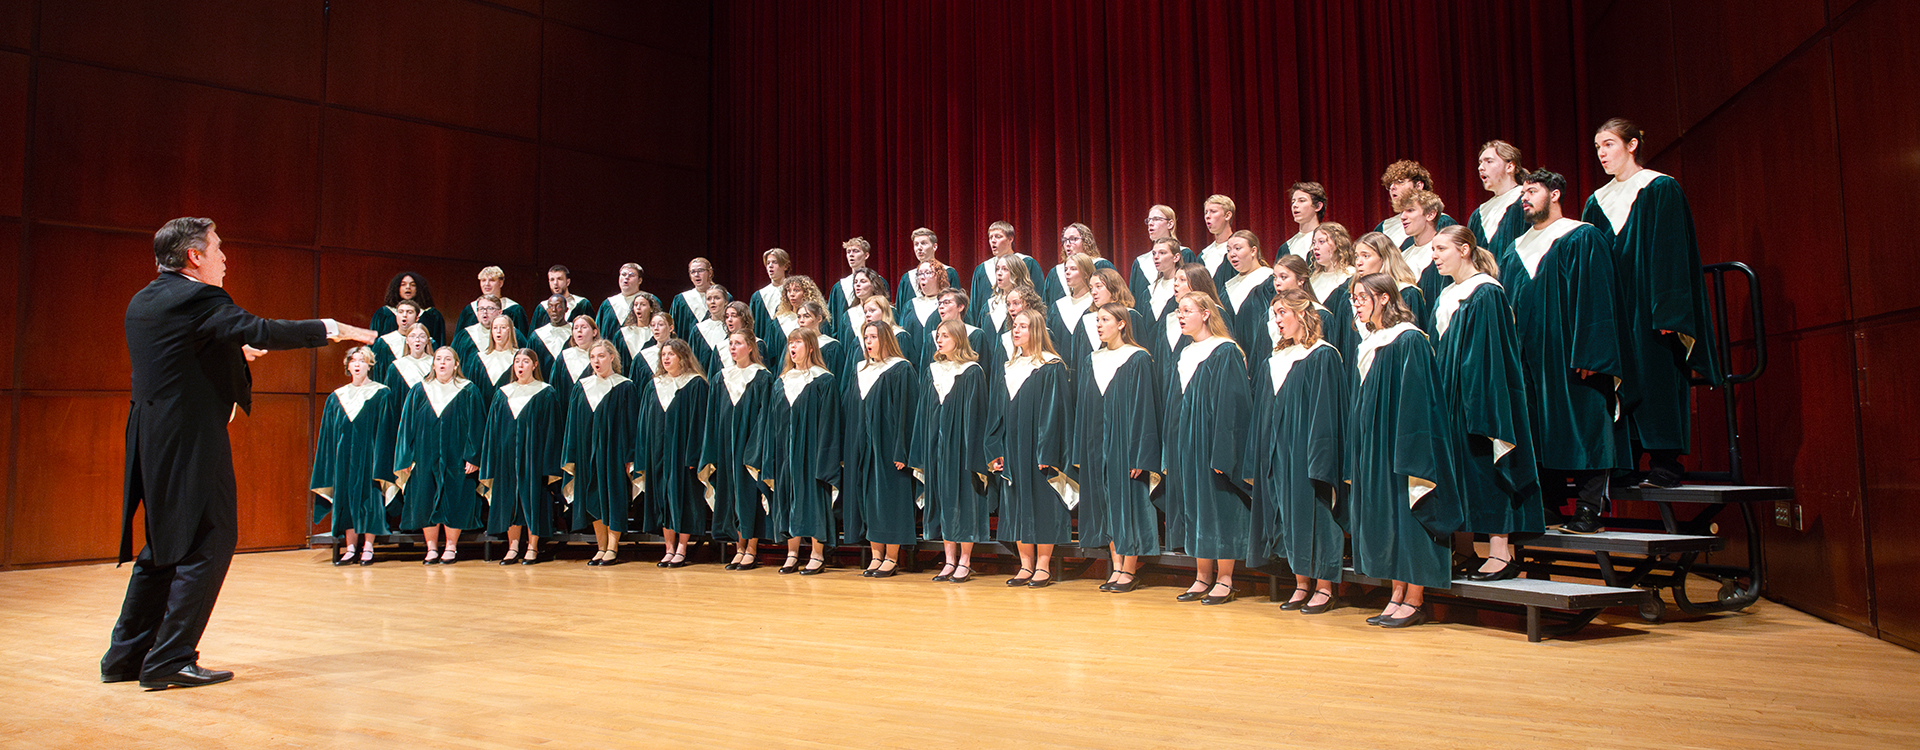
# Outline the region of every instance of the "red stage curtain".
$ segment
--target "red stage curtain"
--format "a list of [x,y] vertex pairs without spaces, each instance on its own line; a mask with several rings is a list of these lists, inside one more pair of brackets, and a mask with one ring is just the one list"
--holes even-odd
[[796,271],[826,280],[846,272],[839,244],[857,234],[875,243],[877,267],[895,278],[911,263],[908,234],[921,225],[939,232],[943,259],[967,273],[984,257],[986,224],[1003,218],[1018,227],[1018,247],[1050,265],[1057,259],[1057,232],[1069,222],[1086,222],[1117,266],[1145,250],[1144,215],[1155,202],[1174,206],[1187,245],[1207,244],[1200,206],[1208,194],[1224,193],[1237,201],[1236,228],[1254,229],[1271,249],[1293,234],[1284,191],[1295,180],[1320,180],[1332,194],[1329,217],[1361,232],[1390,213],[1377,178],[1387,162],[1408,157],[1428,165],[1451,214],[1461,220],[1486,197],[1473,173],[1479,143],[1501,137],[1523,148],[1529,166],[1544,163],[1584,186],[1592,160],[1575,61],[1580,59],[1575,3],[1351,2],[1320,0],[1233,3],[982,0],[916,3],[858,0],[812,3],[743,0],[715,5],[713,247],[723,283],[749,289],[765,284],[757,255],[767,247],[784,247],[796,256]]

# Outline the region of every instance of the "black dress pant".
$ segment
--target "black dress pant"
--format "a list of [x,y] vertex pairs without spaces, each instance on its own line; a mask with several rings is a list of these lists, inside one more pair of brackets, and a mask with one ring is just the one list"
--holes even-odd
[[156,565],[150,543],[136,558],[120,617],[113,630],[110,647],[100,662],[103,676],[139,676],[144,679],[158,679],[198,662],[198,646],[231,563],[237,542],[237,530],[229,524],[206,525],[199,529],[188,554],[173,566]]

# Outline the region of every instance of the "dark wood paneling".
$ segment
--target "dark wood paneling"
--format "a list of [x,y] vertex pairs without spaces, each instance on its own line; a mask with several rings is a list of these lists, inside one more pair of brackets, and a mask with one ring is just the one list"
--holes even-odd
[[708,76],[704,62],[572,28],[550,24],[546,26],[544,90],[542,104],[542,134],[549,142],[599,153],[636,157],[699,169],[706,166],[708,129]]
[[12,526],[12,565],[110,559],[117,554],[123,492],[125,432],[129,401],[125,392],[90,395],[21,396],[18,494]]
[[325,116],[325,135],[322,244],[386,252],[454,258],[484,258],[503,265],[529,261],[533,243],[536,147],[527,143],[332,109]]
[[0,53],[0,215],[19,216],[22,212],[22,204],[26,147],[29,62],[27,56],[11,53]]
[[26,49],[31,44],[31,37],[34,0],[0,0],[0,44]]
[[1920,642],[1920,588],[1912,584],[1920,575],[1920,459],[1920,432],[1914,429],[1915,416],[1920,414],[1920,389],[1914,386],[1914,372],[1920,372],[1920,348],[1913,343],[1920,338],[1920,321],[1910,318],[1862,328],[1858,339],[1861,371],[1861,435],[1865,450],[1865,489],[1869,507],[1877,624],[1881,629],[1910,643]]
[[1793,485],[1805,518],[1805,532],[1771,525],[1772,506],[1759,508],[1765,528],[1769,594],[1800,607],[1860,627],[1870,622],[1869,594],[1863,572],[1866,568],[1866,545],[1860,485],[1860,453],[1852,381],[1852,338],[1843,327],[1803,336],[1774,336],[1771,368],[1755,386],[1756,396],[1765,405],[1747,443],[1758,451],[1747,459],[1751,483]]
[[297,0],[175,0],[164,3],[129,3],[122,0],[62,0],[42,4],[40,48],[46,52],[120,67],[317,101],[322,94],[324,3]]
[[1679,85],[1679,110],[1683,130],[1689,129],[1826,25],[1825,10],[1822,4],[1800,0],[1684,0],[1672,3],[1673,27],[1686,42],[1675,46]]
[[709,46],[711,9],[708,2],[681,0],[639,3],[622,0],[548,0],[545,10],[549,18],[577,25],[595,31],[690,57],[703,58]]
[[706,254],[705,198],[707,185],[701,172],[638,162],[609,159],[551,147],[543,152],[544,175],[541,199],[541,259],[568,257],[575,259],[559,261],[607,272],[632,259],[663,279],[679,275],[668,269],[681,269],[693,257]]
[[[256,315],[270,318],[303,320],[317,317],[314,305],[316,284],[313,269],[313,250],[222,242],[228,258],[228,273],[224,286],[237,304]],[[259,393],[307,393],[310,388],[314,355],[308,350],[271,352],[250,364],[254,392]]]
[[327,98],[330,102],[526,137],[535,136],[539,80],[540,24],[535,18],[464,0],[333,0],[328,42]]
[[[124,316],[128,300],[155,278],[150,235],[93,231],[40,224],[33,227],[33,250],[27,271],[29,282],[24,285],[27,306],[18,346],[27,360],[23,362],[19,384],[23,389],[123,391],[130,389],[130,368],[124,333]],[[98,344],[87,358],[58,355],[74,346],[76,332],[87,332]],[[82,290],[99,304],[76,304],[75,290]]]
[[236,473],[240,548],[247,549],[300,546],[305,540],[309,505],[305,502],[311,469],[312,438],[318,423],[309,423],[311,397],[304,395],[266,395],[255,398],[252,414],[236,419],[230,427]]
[[1905,190],[1891,188],[1920,182],[1920,107],[1920,98],[1889,93],[1911,90],[1913,80],[1920,80],[1920,49],[1912,41],[1920,31],[1920,4],[1905,2],[1878,2],[1859,13],[1833,35],[1833,62],[1842,168],[1846,197],[1846,234],[1853,281],[1850,289],[1855,315],[1866,317],[1916,306],[1916,298],[1906,270],[1913,268],[1913,244],[1903,222],[1887,220],[1908,213],[1912,200]]
[[1681,133],[1676,76],[1674,72],[1675,49],[1672,14],[1669,0],[1619,0],[1613,3],[1588,32],[1589,115],[1594,122],[1583,124],[1581,135],[1588,147],[1582,151],[1584,158],[1592,158],[1589,129],[1612,117],[1626,117],[1637,122],[1649,135],[1641,151],[1650,156],[1659,153]]
[[[4,374],[0,374],[0,388],[10,388],[14,386],[13,359],[17,354],[14,347],[16,326],[16,305],[12,304],[18,288],[19,266],[21,242],[21,223],[10,219],[0,219],[0,290],[9,290],[6,301],[0,303],[0,352],[6,353],[0,361],[0,366],[5,368]],[[0,474],[0,481],[4,481],[4,474]]]
[[[1691,131],[1682,152],[1688,179],[1684,182],[1705,262],[1741,260],[1754,267],[1762,279],[1768,326],[1775,331],[1801,330],[1843,321],[1849,316],[1848,299],[1838,292],[1847,286],[1846,233],[1838,230],[1842,223],[1840,163],[1833,157],[1839,146],[1831,115],[1833,100],[1825,44],[1780,68],[1745,91],[1725,109]],[[1729,280],[1730,310],[1747,310],[1744,282]],[[1746,315],[1730,314],[1735,341],[1752,337]],[[1756,144],[1793,143],[1793,148],[1769,149],[1766,158],[1753,158]]]
[[[0,391],[0,482],[8,482],[14,458],[12,424],[17,393],[13,391]],[[10,485],[0,484],[0,510],[6,511],[6,519],[0,519],[0,565],[10,565],[12,560],[11,541],[12,528],[16,525],[18,496],[7,490]]]
[[272,98],[45,60],[39,71],[34,154],[36,180],[31,187],[37,218],[148,230],[181,215],[208,216],[231,228],[230,239],[302,244],[311,243],[316,221],[315,162],[320,131],[317,108]]

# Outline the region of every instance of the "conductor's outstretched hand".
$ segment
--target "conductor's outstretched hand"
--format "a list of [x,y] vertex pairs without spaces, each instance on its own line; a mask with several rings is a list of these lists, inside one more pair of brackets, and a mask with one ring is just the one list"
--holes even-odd
[[337,322],[338,334],[331,339],[335,341],[355,341],[365,344],[372,344],[378,336],[372,330]]

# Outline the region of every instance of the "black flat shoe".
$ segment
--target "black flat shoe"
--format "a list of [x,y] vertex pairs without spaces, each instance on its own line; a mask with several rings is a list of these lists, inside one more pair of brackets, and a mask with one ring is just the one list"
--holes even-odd
[[1209,594],[1213,588],[1224,586],[1228,588],[1228,592],[1224,595],[1218,596],[1209,595],[1201,599],[1202,605],[1218,605],[1228,603],[1232,601],[1236,598],[1236,593],[1230,583],[1216,583],[1214,586],[1209,588]]
[[733,569],[741,571],[747,571],[757,569],[760,564],[756,561],[750,561],[750,562],[739,564]]
[[[1005,585],[1009,587],[1017,587],[1027,585],[1031,580],[1031,575],[1023,577],[1019,576],[1005,580]],[[1033,570],[1022,568],[1017,572],[1029,574],[1033,572]]]
[[[800,570],[799,575],[808,576],[818,575],[826,572],[826,560],[815,558],[809,561],[810,563],[808,567]],[[883,575],[875,577],[887,577],[893,575],[893,571],[888,571]],[[811,565],[815,562],[820,563],[818,567]]]
[[363,557],[356,563],[360,566],[371,566],[375,561],[370,557]]
[[232,679],[234,673],[230,671],[205,669],[196,664],[189,664],[177,672],[153,679],[140,679],[138,683],[141,687],[151,690],[160,690],[175,687],[195,687],[219,683]]
[[741,565],[737,562],[728,562],[724,567],[725,570],[732,571],[739,570]]
[[[956,567],[956,575],[952,576],[948,582],[958,584],[966,583],[973,580],[972,571],[971,567],[967,565],[961,565]],[[968,570],[967,575],[962,576],[957,574],[960,569]]]
[[1430,617],[1424,608],[1416,608],[1412,614],[1402,618],[1384,618],[1379,621],[1378,625],[1383,628],[1396,629],[1411,627],[1430,622]]
[[1390,600],[1389,607],[1380,614],[1367,618],[1366,623],[1369,625],[1379,625],[1383,619],[1387,619],[1385,611],[1390,610],[1395,607],[1399,606],[1402,602]]
[[1518,566],[1513,560],[1507,560],[1501,569],[1488,572],[1477,571],[1466,576],[1469,580],[1483,582],[1490,582],[1507,580],[1516,577],[1520,571]]
[[[932,577],[930,580],[934,582],[945,582],[951,580],[953,576],[951,572],[943,572]],[[950,564],[944,564],[941,570],[946,570],[950,568],[957,570],[957,566]]]
[[1310,596],[1297,599],[1291,599],[1280,606],[1280,610],[1287,611],[1298,610],[1304,608],[1306,604],[1312,597],[1313,591],[1309,589],[1303,589],[1296,587],[1292,592],[1297,593],[1305,592]]
[[1108,590],[1112,593],[1128,593],[1134,591],[1139,585],[1138,579],[1137,575],[1129,573],[1121,573],[1129,577],[1125,583],[1116,583]]
[[1211,589],[1211,585],[1206,589],[1198,591],[1190,591],[1184,592],[1176,596],[1176,601],[1185,602],[1199,601],[1205,598],[1207,591]]
[[519,561],[519,565],[533,565],[542,562],[537,556],[536,552],[529,551],[523,555]]
[[[1331,610],[1337,606],[1338,598],[1329,595],[1326,601],[1318,605],[1313,605],[1309,604],[1301,607],[1299,610],[1301,614],[1308,615],[1315,615],[1322,614]],[[1318,591],[1306,601],[1310,601],[1318,596]]]
[[1664,467],[1655,467],[1638,483],[1638,487],[1651,488],[1673,488],[1681,486],[1682,478],[1679,474]]
[[519,551],[510,551],[497,563],[503,566],[515,564],[518,560]]
[[346,554],[332,561],[332,565],[337,566],[342,566],[354,564],[357,551],[349,550]]
[[[881,567],[875,569],[871,577],[876,578],[889,578],[895,576],[898,571],[898,565],[896,560],[890,559],[883,559],[881,563]],[[894,568],[885,568],[889,563],[893,564]],[[821,559],[822,568],[824,568],[825,561]]]
[[[1050,571],[1036,571],[1035,576],[1025,585],[1029,588],[1035,588],[1035,589],[1048,587],[1054,585],[1057,581]],[[1038,572],[1049,572],[1049,577],[1043,580],[1037,577]]]
[[799,571],[798,562],[798,558],[793,556],[789,556],[778,570],[779,574],[785,575],[795,573]]

